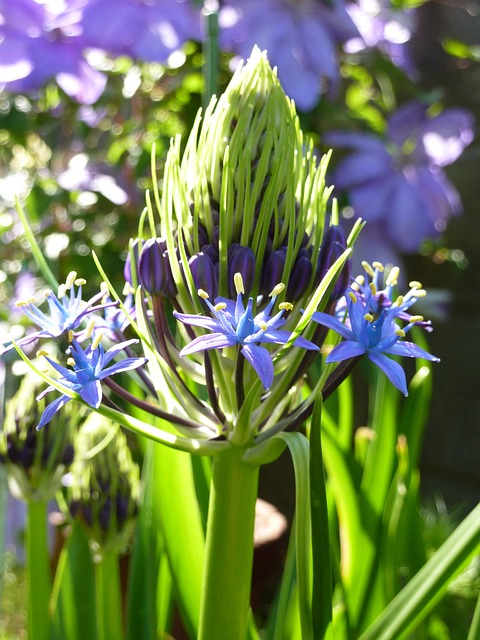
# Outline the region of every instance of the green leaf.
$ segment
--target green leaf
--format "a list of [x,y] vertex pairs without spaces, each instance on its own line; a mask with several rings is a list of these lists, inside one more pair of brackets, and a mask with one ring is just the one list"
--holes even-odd
[[[128,589],[127,612],[127,640],[149,640],[155,637],[157,625],[156,598],[156,593],[158,578],[158,565],[159,531],[155,524],[153,517],[153,494],[155,490],[153,483],[153,443],[148,441],[142,470],[144,490],[139,514],[137,520],[135,544],[131,561]],[[171,593],[162,590],[162,601],[167,601],[163,611],[168,611],[171,600]]]
[[332,621],[332,565],[331,561],[328,516],[327,500],[325,484],[325,474],[322,451],[321,428],[322,400],[320,395],[315,402],[311,422],[309,435],[310,447],[310,499],[312,542],[312,573],[313,577],[312,598],[312,613],[313,637],[321,639],[325,638],[329,627]]
[[87,538],[80,524],[74,522],[72,532],[62,550],[56,572],[52,595],[53,625],[53,640],[82,640],[86,639],[97,640],[94,575],[93,564]]
[[155,525],[161,529],[175,587],[175,591],[183,621],[192,637],[196,637],[198,625],[204,556],[204,534],[201,514],[199,509],[190,456],[153,443],[153,502]]
[[311,530],[310,501],[310,476],[309,472],[310,446],[307,438],[299,432],[283,432],[274,437],[284,440],[289,448],[293,463],[295,476],[295,536],[298,603],[302,635],[303,640],[311,640],[315,638],[314,634],[312,616],[311,581]]

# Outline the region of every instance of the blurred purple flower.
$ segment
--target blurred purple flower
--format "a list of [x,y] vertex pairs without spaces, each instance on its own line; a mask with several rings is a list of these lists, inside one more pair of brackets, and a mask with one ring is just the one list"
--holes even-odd
[[444,230],[450,216],[461,213],[462,207],[458,193],[446,176],[442,168],[454,162],[473,139],[473,117],[468,111],[461,109],[447,109],[437,116],[430,118],[426,106],[410,101],[390,117],[385,139],[366,133],[333,132],[325,135],[324,141],[335,149],[348,147],[354,152],[341,161],[333,174],[332,182],[337,188],[347,191],[356,217],[361,217],[370,223],[366,226],[377,227],[385,242],[401,252],[412,252],[418,249],[423,240],[437,235]]
[[102,49],[113,55],[127,55],[137,60],[165,62],[171,53],[180,49],[188,39],[201,39],[201,26],[200,11],[195,11],[187,0],[116,0],[112,2],[101,0],[89,0],[83,11],[82,23],[85,37],[90,46]]
[[72,157],[66,170],[59,174],[57,178],[58,184],[64,189],[68,191],[90,191],[99,193],[116,205],[122,205],[129,201],[129,196],[127,192],[121,188],[113,176],[103,172],[97,167],[90,163],[87,154],[81,153]]
[[103,92],[106,82],[106,77],[89,65],[83,54],[85,46],[79,21],[81,13],[76,9],[76,4],[71,2],[66,7],[53,0],[46,0],[45,5],[32,0],[0,0],[0,87],[13,92],[36,91],[53,77],[65,93],[81,103],[90,104],[96,101]]
[[320,94],[335,88],[340,79],[337,51],[337,45],[359,35],[341,0],[326,2],[322,0],[261,0],[224,0],[219,17],[221,47],[247,60],[254,45],[266,50],[271,64],[278,68],[278,77],[286,93],[294,100],[300,110],[311,110],[318,102]]
[[389,57],[395,65],[403,69],[410,75],[414,74],[414,68],[412,60],[407,48],[408,43],[416,26],[416,14],[415,10],[395,9],[388,0],[357,0],[357,2],[347,4],[347,10],[358,29],[360,36],[350,40],[345,44],[344,48],[347,53],[356,53],[368,48],[375,48]]

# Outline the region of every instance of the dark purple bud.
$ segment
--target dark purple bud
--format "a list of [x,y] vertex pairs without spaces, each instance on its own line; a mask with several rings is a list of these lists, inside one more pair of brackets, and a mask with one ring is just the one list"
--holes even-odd
[[208,255],[202,251],[199,253],[192,256],[188,262],[196,289],[202,289],[208,293],[210,297],[215,297],[217,293],[217,276],[214,263]]
[[229,249],[228,260],[228,277],[230,293],[232,297],[236,297],[236,290],[234,284],[234,277],[235,273],[241,273],[246,294],[249,294],[253,286],[255,275],[255,256],[251,248],[236,244],[232,244]]
[[214,264],[218,262],[219,258],[218,252],[218,248],[215,246],[211,244],[206,244],[202,246],[201,247],[201,252],[205,253],[211,259]]
[[298,254],[289,277],[287,287],[287,300],[298,300],[306,291],[310,282],[313,270],[310,255],[307,249],[301,248]]
[[276,285],[280,283],[282,278],[285,264],[286,254],[286,247],[282,247],[274,251],[270,255],[267,260],[264,271],[262,275],[262,281],[261,290],[263,294],[268,295]]
[[63,452],[62,458],[61,462],[65,465],[68,466],[73,463],[74,457],[74,446],[71,444],[67,444]]
[[127,496],[117,495],[116,502],[116,512],[117,524],[121,526],[127,519],[129,514],[129,501]]
[[145,290],[152,295],[160,294],[166,297],[172,297],[175,293],[175,287],[168,256],[168,252],[165,240],[161,238],[153,238],[146,241],[140,253],[139,262],[139,277],[140,283]]
[[111,509],[111,501],[108,497],[105,503],[99,512],[98,517],[99,523],[103,531],[107,532],[109,529],[109,525]]
[[133,240],[133,241],[129,249],[124,267],[124,275],[125,281],[132,285],[133,285],[132,270],[132,254],[133,252],[134,262],[135,268],[137,268],[139,260],[139,255],[141,248],[144,242],[138,238]]
[[[317,286],[325,275],[328,270],[347,248],[346,237],[342,228],[337,225],[332,225],[325,231],[318,259],[318,263],[316,279]],[[335,301],[342,297],[350,281],[351,269],[350,260],[347,260],[338,277],[331,293],[330,300]]]

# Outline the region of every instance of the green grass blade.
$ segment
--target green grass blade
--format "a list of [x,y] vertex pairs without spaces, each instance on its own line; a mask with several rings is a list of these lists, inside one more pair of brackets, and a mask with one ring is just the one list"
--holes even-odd
[[462,522],[446,541],[403,589],[389,604],[364,633],[360,636],[359,640],[403,640],[408,638],[410,633],[420,624],[445,594],[449,583],[469,561],[480,545],[480,505],[478,505]]

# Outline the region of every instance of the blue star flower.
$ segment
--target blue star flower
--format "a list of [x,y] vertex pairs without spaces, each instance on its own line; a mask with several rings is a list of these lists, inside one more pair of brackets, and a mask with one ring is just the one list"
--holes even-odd
[[[385,288],[381,291],[377,290],[378,277],[383,268],[379,263],[374,263],[375,269],[363,263],[370,280],[359,277],[349,288],[345,297],[337,308],[339,318],[320,312],[314,313],[311,319],[339,333],[345,340],[334,347],[326,359],[327,363],[338,362],[365,355],[385,373],[389,379],[404,395],[408,395],[405,374],[402,367],[385,354],[426,359],[432,361],[440,361],[437,357],[430,354],[413,343],[402,339],[414,325],[428,327],[422,316],[410,315],[406,310],[426,294],[418,282],[411,283],[411,290],[405,295],[393,299],[393,292],[398,276],[398,269],[392,269],[387,279]],[[408,322],[401,328],[399,321]]]
[[[99,342],[100,336],[83,350],[76,340],[73,340],[70,351],[70,368],[66,368],[45,356],[50,365],[60,374],[59,383],[65,387],[79,394],[82,399],[93,408],[99,408],[102,398],[101,381],[111,375],[140,367],[146,363],[146,358],[128,358],[107,366],[124,348],[139,341],[134,339],[122,342],[112,347],[105,352],[102,346]],[[37,429],[41,429],[65,404],[71,400],[70,396],[63,394],[47,406],[42,415]],[[56,387],[50,386],[38,396],[37,400],[42,398]]]
[[[30,320],[41,329],[32,333],[17,341],[18,346],[25,346],[41,338],[56,338],[71,331],[76,332],[86,316],[101,309],[112,306],[117,306],[117,302],[111,302],[94,305],[105,296],[105,292],[101,291],[85,303],[82,299],[82,286],[86,282],[82,279],[77,279],[75,272],[71,272],[67,278],[66,284],[59,286],[58,296],[51,290],[46,291],[45,296],[49,309],[49,313],[45,313],[31,300],[16,302],[17,306],[21,307]],[[0,347],[0,355],[11,349],[13,345],[5,347]]]
[[[175,317],[183,323],[208,329],[213,333],[197,337],[180,351],[180,357],[197,352],[210,349],[220,349],[241,344],[241,352],[254,369],[266,390],[271,387],[275,375],[271,352],[259,345],[262,343],[285,344],[291,336],[291,332],[279,329],[285,322],[283,315],[285,310],[293,307],[288,303],[279,304],[280,311],[269,317],[278,295],[283,289],[284,285],[277,285],[270,295],[271,299],[265,308],[254,317],[253,312],[253,298],[249,298],[245,309],[242,298],[244,292],[243,281],[240,274],[236,272],[234,279],[237,292],[237,301],[216,297],[214,306],[209,302],[207,293],[199,289],[199,294],[205,301],[213,317],[173,312]],[[309,350],[318,350],[318,346],[303,337],[298,337],[293,344]]]

